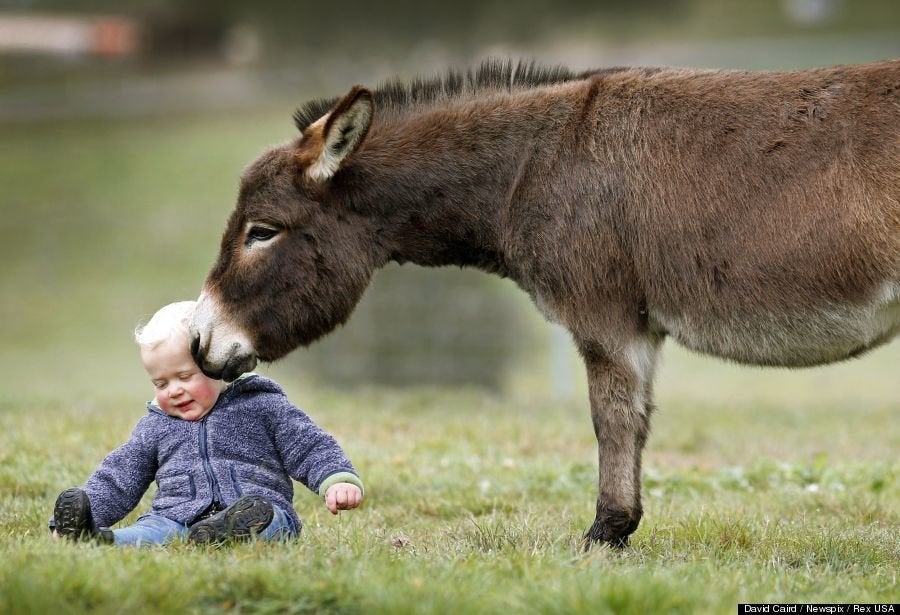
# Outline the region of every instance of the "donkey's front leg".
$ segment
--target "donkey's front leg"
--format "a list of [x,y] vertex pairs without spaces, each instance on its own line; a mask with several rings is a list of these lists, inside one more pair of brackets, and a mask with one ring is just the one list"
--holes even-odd
[[587,550],[596,540],[617,547],[627,546],[629,535],[636,530],[642,515],[640,484],[641,453],[649,431],[650,400],[645,398],[652,388],[650,384],[658,345],[649,339],[642,339],[613,352],[606,350],[602,345],[593,343],[580,344],[582,355],[586,361],[592,417],[599,450],[599,491],[595,521],[584,537],[584,545]]

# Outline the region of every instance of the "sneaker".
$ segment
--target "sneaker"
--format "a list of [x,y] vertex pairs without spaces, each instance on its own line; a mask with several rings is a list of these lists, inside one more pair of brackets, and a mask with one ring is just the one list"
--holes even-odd
[[71,488],[64,491],[58,496],[54,508],[54,517],[50,527],[51,531],[55,531],[62,537],[69,540],[90,539],[95,539],[101,542],[110,543],[114,542],[113,534],[111,530],[107,528],[94,529],[91,516],[90,503],[87,495],[81,488]]
[[223,542],[229,539],[244,540],[254,537],[266,529],[272,521],[274,516],[274,511],[271,503],[261,496],[252,495],[243,497],[221,511],[190,526],[188,533],[188,540],[197,543],[216,543]]

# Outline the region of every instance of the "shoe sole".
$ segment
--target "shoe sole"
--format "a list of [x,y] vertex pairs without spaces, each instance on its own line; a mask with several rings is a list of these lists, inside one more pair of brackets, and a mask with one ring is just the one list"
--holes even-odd
[[54,509],[54,518],[56,525],[56,530],[59,535],[67,538],[78,539],[90,533],[89,522],[89,513],[90,507],[88,497],[83,490],[76,488],[71,488],[64,491],[58,496]]
[[200,521],[191,526],[188,536],[189,541],[199,543],[214,543],[223,542],[229,539],[240,540],[245,540],[257,535],[270,525],[274,517],[274,511],[271,504],[263,498],[256,496],[245,496],[234,503],[221,512],[208,519]]

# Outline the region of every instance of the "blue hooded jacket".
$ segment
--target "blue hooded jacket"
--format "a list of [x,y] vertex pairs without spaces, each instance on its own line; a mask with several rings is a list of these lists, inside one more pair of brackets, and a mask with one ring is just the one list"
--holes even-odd
[[272,381],[259,375],[248,375],[230,384],[220,395],[211,411],[199,421],[187,421],[169,416],[153,403],[148,403],[148,412],[137,424],[128,442],[110,453],[88,480],[84,488],[89,498],[94,524],[98,527],[112,526],[134,509],[155,478],[158,489],[149,512],[185,524],[191,523],[215,501],[226,507],[243,495],[261,495],[292,516],[297,528],[300,524],[293,506],[293,478],[321,496],[334,483],[349,482],[363,488],[362,481],[336,441],[289,401],[280,387]]

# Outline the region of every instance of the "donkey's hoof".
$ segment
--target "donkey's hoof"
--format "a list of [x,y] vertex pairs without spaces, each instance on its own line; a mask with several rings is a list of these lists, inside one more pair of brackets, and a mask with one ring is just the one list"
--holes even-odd
[[620,536],[612,535],[607,528],[597,528],[595,523],[584,535],[581,542],[584,552],[590,551],[595,544],[605,544],[616,550],[622,550],[629,546],[629,535]]
[[591,527],[585,534],[582,540],[582,544],[585,551],[589,550],[595,543],[604,543],[616,549],[622,549],[628,546],[630,535],[637,529],[642,515],[640,510],[631,512],[603,507],[598,509],[597,517]]

